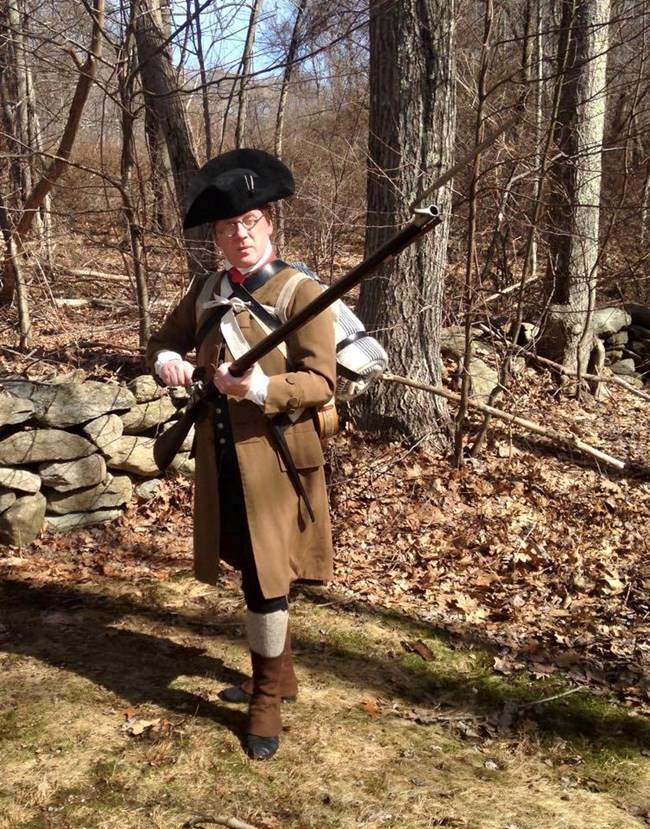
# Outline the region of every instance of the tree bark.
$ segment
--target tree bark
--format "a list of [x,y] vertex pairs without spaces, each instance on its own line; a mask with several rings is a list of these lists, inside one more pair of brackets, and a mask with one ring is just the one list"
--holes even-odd
[[142,223],[138,214],[133,196],[132,187],[133,170],[135,165],[135,141],[134,128],[135,116],[133,112],[134,84],[134,75],[130,71],[131,62],[135,52],[131,25],[129,25],[124,46],[124,54],[125,60],[120,62],[120,69],[118,73],[118,81],[121,109],[122,143],[120,164],[121,168],[121,184],[120,189],[123,211],[127,227],[136,292],[139,322],[139,346],[144,349],[149,338],[150,328],[149,297],[143,251],[142,232]]
[[555,138],[560,157],[551,170],[553,192],[549,217],[549,257],[547,271],[551,293],[551,307],[539,345],[539,352],[579,375],[588,371],[596,343],[592,325],[599,257],[600,197],[605,105],[606,98],[605,77],[608,40],[609,0],[563,0],[558,73],[561,84],[558,115],[555,127]]
[[190,185],[198,166],[189,127],[179,95],[169,47],[165,45],[165,38],[161,20],[157,16],[152,0],[133,0],[136,4],[135,31],[138,59],[138,68],[144,93],[145,104],[159,124],[167,145],[179,211],[182,215],[187,205]]
[[[300,39],[300,35],[303,17],[307,8],[308,0],[299,0],[286,59],[286,64],[278,101],[274,137],[274,148],[275,154],[278,158],[282,158],[286,105],[290,83],[293,72],[295,59]],[[281,201],[276,204],[275,219],[276,242],[280,250],[284,243],[284,203]]]
[[[410,219],[409,203],[431,178],[450,165],[455,129],[454,3],[435,0],[396,0],[392,3],[370,0],[370,128],[366,251],[367,255]],[[437,194],[437,203],[444,218],[438,230],[407,249],[361,287],[359,314],[386,346],[392,370],[438,386],[441,375],[439,336],[451,190],[448,186]],[[377,383],[360,399],[358,423],[362,428],[375,430],[390,438],[426,442],[445,450],[449,445],[449,417],[444,402],[414,389],[404,390],[392,385]]]
[[207,75],[202,40],[202,32],[200,16],[200,4],[199,0],[195,0],[195,16],[194,21],[196,41],[196,51],[199,68],[201,84],[201,97],[203,116],[203,121],[205,140],[205,155],[208,160],[212,158],[212,136],[210,108],[208,78]]
[[[468,243],[465,267],[464,300],[465,319],[464,323],[465,339],[464,353],[459,364],[461,372],[460,403],[455,421],[454,438],[454,463],[459,468],[463,462],[463,444],[471,387],[470,369],[473,353],[472,323],[474,314],[475,298],[476,237],[478,224],[477,204],[481,157],[474,158],[468,193]],[[487,79],[490,61],[491,35],[494,20],[492,0],[485,0],[484,29],[477,82],[477,109],[474,140],[477,147],[484,138],[484,121],[487,96]]]
[[[198,168],[198,164],[188,123],[179,93],[169,48],[166,43],[162,20],[157,12],[158,6],[151,0],[132,0],[136,5],[135,25],[134,29],[139,63],[137,69],[140,75],[146,106],[159,126],[166,143],[179,213],[182,217],[188,205],[190,188]],[[207,225],[184,232],[190,276],[210,268],[213,263],[212,246],[205,244],[211,231]]]
[[247,35],[242,58],[238,113],[235,139],[237,148],[244,146],[247,117],[249,77],[252,69],[252,61],[257,22],[261,12],[263,0],[254,0],[251,10]]

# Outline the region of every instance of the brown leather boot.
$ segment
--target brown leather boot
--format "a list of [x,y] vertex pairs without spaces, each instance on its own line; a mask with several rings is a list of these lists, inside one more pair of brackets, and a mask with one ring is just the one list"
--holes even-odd
[[[283,653],[284,659],[279,691],[283,703],[292,703],[296,701],[298,693],[298,682],[295,674],[291,644],[291,636],[288,629]],[[219,699],[226,702],[236,704],[249,704],[253,693],[253,681],[252,677],[237,686],[232,686],[222,689],[218,694]]]
[[279,691],[284,659],[284,653],[277,657],[264,657],[251,650],[251,659],[253,670],[253,692],[249,706],[246,740],[247,752],[251,758],[262,760],[270,759],[277,751],[279,746],[279,737],[282,727],[280,710],[281,700]]

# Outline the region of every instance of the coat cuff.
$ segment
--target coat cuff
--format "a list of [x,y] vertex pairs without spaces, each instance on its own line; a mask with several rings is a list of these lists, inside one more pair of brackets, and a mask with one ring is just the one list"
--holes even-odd
[[156,360],[154,367],[155,374],[159,377],[162,369],[165,364],[174,360],[183,360],[182,356],[176,352],[167,350],[159,352],[156,356]]

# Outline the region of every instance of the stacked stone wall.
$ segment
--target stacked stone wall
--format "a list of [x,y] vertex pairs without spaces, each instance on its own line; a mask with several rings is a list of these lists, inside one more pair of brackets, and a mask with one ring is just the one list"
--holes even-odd
[[[60,532],[113,520],[118,517],[135,494],[142,498],[152,497],[160,472],[152,455],[155,435],[170,424],[188,398],[184,391],[161,389],[150,376],[143,375],[124,385],[91,381],[80,382],[42,383],[19,379],[3,379],[0,392],[0,544],[22,546],[30,544],[46,526],[48,532]],[[189,457],[192,437],[191,433],[171,467],[184,474],[193,476],[193,462]]]
[[[34,382],[19,378],[3,380],[0,386],[0,544],[22,546],[30,544],[42,531],[59,532],[114,520],[135,495],[146,500],[154,493],[160,473],[153,456],[154,436],[169,426],[187,400],[186,391],[162,388],[148,375],[139,376],[126,385],[95,382]],[[650,380],[650,307],[630,304],[624,308],[603,308],[595,312],[594,326],[605,347],[607,364],[628,382],[641,387]],[[477,356],[490,354],[476,349],[471,366],[473,396],[485,399],[499,380],[495,371]],[[442,332],[442,350],[459,358],[464,348],[464,330],[451,328]],[[194,473],[194,463],[189,456],[193,435],[191,431],[170,468],[191,477]],[[525,339],[535,339],[534,326],[528,326]],[[476,333],[480,337],[483,330],[480,326]]]
[[637,387],[641,387],[650,380],[650,307],[637,304],[630,304],[622,308],[602,309],[596,312],[597,332],[603,341],[605,349],[606,362],[613,372]]

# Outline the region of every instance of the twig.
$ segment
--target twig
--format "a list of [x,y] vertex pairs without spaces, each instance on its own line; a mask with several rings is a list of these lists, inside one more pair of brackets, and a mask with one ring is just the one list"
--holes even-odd
[[351,596],[342,598],[323,603],[317,605],[318,609],[339,605],[341,604],[353,602],[354,600]]
[[[580,373],[580,377],[587,380],[591,380],[604,383],[611,382],[624,388],[631,393],[647,401],[650,401],[650,395],[632,386],[623,379],[613,374],[609,376],[596,375],[584,373]],[[568,376],[574,377],[578,377],[578,374],[567,369],[562,365],[543,357],[536,355],[530,355],[527,351],[525,355],[542,364],[548,366]]]
[[565,697],[578,692],[589,690],[584,686],[579,686],[558,694],[538,700],[533,701],[517,705],[518,710],[536,706]]
[[[516,416],[494,407],[470,399],[469,407],[492,415],[497,418],[513,424],[581,451],[620,470],[624,469],[626,463],[601,451],[572,435],[560,433],[554,430],[545,428],[534,422]],[[443,388],[421,383],[408,378],[389,374],[383,374],[382,379],[389,382],[395,382],[435,394],[456,403],[460,403],[460,396]]]
[[79,269],[67,268],[64,266],[58,266],[60,271],[75,277],[79,280],[89,279],[89,280],[127,283],[132,281],[131,277],[127,275],[109,273],[86,269]]
[[182,829],[200,829],[200,824],[214,824],[229,827],[232,829],[259,829],[253,825],[237,820],[239,819],[218,816],[212,817],[203,816],[192,819],[183,824]]
[[132,306],[132,303],[125,300],[115,300],[92,298],[53,298],[53,304],[57,307],[65,307],[78,308],[90,306],[101,309],[110,308],[120,308]]

